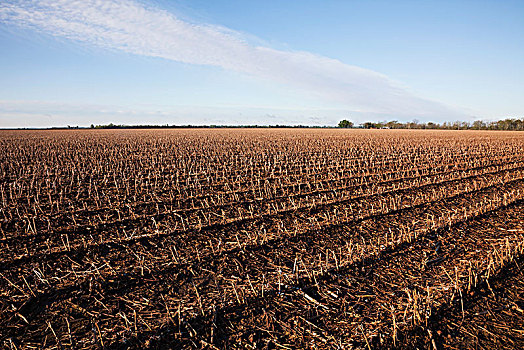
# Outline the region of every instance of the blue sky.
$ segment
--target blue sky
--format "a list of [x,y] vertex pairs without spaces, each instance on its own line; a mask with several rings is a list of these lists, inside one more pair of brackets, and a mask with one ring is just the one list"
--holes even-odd
[[524,1],[318,1],[134,0],[5,0],[0,3],[0,127],[83,125],[107,123],[146,124],[291,124],[333,125],[345,117],[357,122],[387,119],[437,121],[524,117]]

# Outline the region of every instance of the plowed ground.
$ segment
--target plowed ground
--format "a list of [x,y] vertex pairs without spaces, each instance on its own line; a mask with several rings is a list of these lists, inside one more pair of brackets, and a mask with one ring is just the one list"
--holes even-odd
[[507,132],[296,129],[188,129],[162,130],[0,131],[0,346],[15,349],[239,348],[262,349],[328,348],[513,349],[524,349],[524,198],[524,134]]

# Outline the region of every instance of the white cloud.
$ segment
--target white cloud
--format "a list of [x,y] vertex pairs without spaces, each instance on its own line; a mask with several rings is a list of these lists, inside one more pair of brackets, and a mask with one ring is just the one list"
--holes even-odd
[[[283,109],[279,107],[215,106],[174,106],[167,108],[161,108],[139,107],[133,108],[114,105],[75,104],[26,100],[0,100],[0,126],[9,128],[30,127],[64,126],[69,125],[88,126],[92,124],[106,124],[110,123],[131,125],[135,124],[206,125],[212,124],[233,125],[242,125],[248,123],[261,125],[268,124],[273,125],[278,124],[295,125],[299,124],[316,125],[334,125],[337,121],[336,115],[344,114],[339,110],[291,109]],[[322,119],[316,119],[309,115],[321,115]]]
[[34,29],[51,35],[113,50],[120,50],[132,54],[156,57],[192,64],[215,66],[291,86],[345,106],[352,110],[364,111],[370,115],[405,116],[417,116],[421,119],[451,119],[460,117],[463,113],[436,102],[415,96],[383,75],[369,70],[346,64],[337,60],[305,52],[276,50],[271,48],[252,45],[239,33],[218,26],[189,23],[164,10],[146,5],[140,2],[127,0],[21,0],[17,1],[7,0],[0,4],[0,21],[10,25],[16,25]]
[[0,100],[0,126],[8,128],[63,126],[69,125],[87,126],[91,124],[106,124],[111,123],[133,125],[139,124],[202,125],[243,125],[247,124],[268,125],[300,125],[331,126],[336,125],[342,116],[351,115],[355,123],[367,121],[365,114],[341,109],[285,108],[277,106],[202,106],[180,105],[153,109],[149,106],[131,108],[127,106],[86,104],[76,104],[26,100]]

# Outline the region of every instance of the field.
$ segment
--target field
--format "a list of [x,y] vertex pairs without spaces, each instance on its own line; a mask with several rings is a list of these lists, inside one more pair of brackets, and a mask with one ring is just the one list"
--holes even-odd
[[262,349],[331,348],[524,349],[524,150],[524,133],[458,131],[292,129],[183,129],[179,130],[108,130],[0,131],[0,346],[9,349],[243,348]]

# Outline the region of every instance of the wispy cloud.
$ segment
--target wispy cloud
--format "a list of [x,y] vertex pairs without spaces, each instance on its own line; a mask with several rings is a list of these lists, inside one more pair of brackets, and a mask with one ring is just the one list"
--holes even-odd
[[[341,115],[345,115],[347,111],[338,109],[289,108],[262,106],[193,106],[189,105],[154,108],[150,106],[135,107],[114,105],[76,104],[27,100],[0,100],[0,127],[14,128],[19,127],[39,127],[72,125],[87,126],[91,124],[107,124],[111,122],[117,124],[168,124],[182,125],[186,124],[199,125],[217,124],[222,125],[243,125],[247,124],[270,125],[297,125],[301,124],[322,126],[329,125],[336,125]],[[364,116],[357,113],[351,115],[356,122],[365,121]]]
[[22,26],[52,35],[113,50],[120,50],[132,54],[156,57],[192,64],[215,66],[287,85],[366,113],[404,117],[417,115],[424,119],[429,118],[447,119],[457,117],[463,113],[439,103],[415,96],[386,76],[373,71],[346,64],[337,60],[302,51],[284,51],[250,44],[242,34],[219,26],[189,23],[162,9],[141,2],[128,0],[41,0],[37,1],[23,0],[4,0],[0,6],[0,21],[12,25]]

